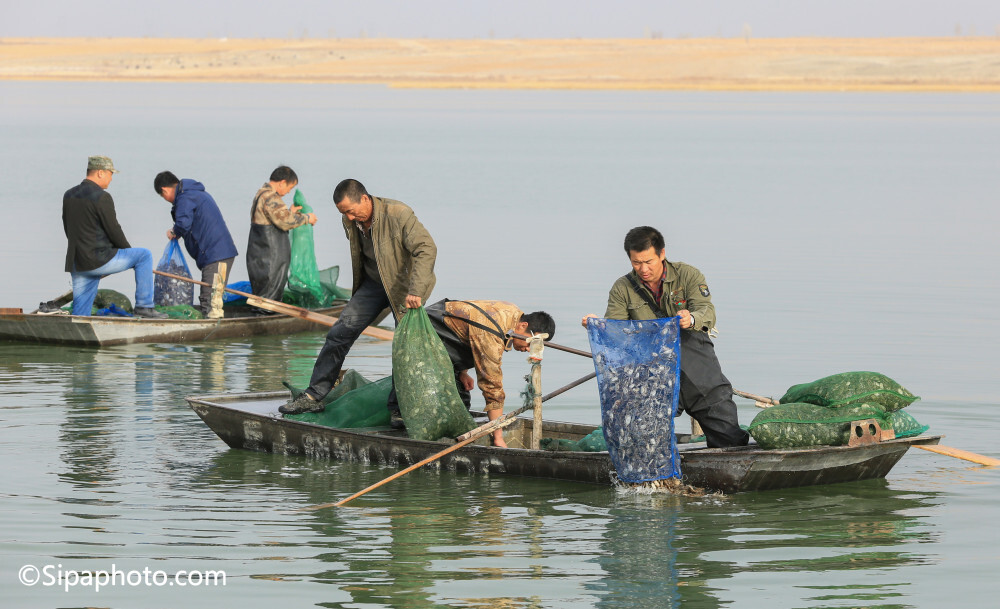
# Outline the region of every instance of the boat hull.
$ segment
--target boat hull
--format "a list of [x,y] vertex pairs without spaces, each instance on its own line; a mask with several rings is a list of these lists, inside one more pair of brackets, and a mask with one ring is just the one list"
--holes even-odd
[[[380,464],[402,468],[436,454],[450,444],[415,440],[405,437],[405,433],[384,428],[372,429],[337,429],[283,418],[276,410],[287,398],[287,392],[188,397],[188,402],[201,419],[228,445],[233,448],[314,458]],[[678,436],[683,481],[695,486],[728,493],[767,490],[853,481],[884,477],[913,444],[937,444],[941,436],[921,436],[856,447],[820,447],[807,449],[763,450],[756,446],[718,449],[683,442],[688,436]],[[523,447],[529,443],[531,419],[520,419],[505,430],[505,439],[511,448],[505,449],[472,443],[427,465],[434,468],[461,472],[514,475],[599,484],[611,484],[614,471],[608,453],[531,450]],[[592,426],[558,422],[545,422],[544,437],[578,439],[596,429]]]
[[[271,315],[251,317],[228,317],[220,319],[154,319],[134,317],[21,314],[6,314],[0,314],[0,340],[32,343],[101,346],[158,342],[187,343],[226,338],[239,338],[262,335],[284,335],[321,329],[325,327],[309,320],[282,315]],[[343,310],[343,303],[336,306],[315,310],[326,315],[337,316]]]

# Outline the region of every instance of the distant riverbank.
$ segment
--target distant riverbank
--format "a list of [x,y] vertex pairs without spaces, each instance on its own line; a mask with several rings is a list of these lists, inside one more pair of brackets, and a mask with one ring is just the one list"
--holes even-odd
[[685,90],[863,91],[1000,91],[1000,37],[955,38],[850,39],[799,38],[793,39],[703,39],[669,40],[636,39],[504,40],[356,39],[187,39],[127,38],[0,39],[0,80],[48,80],[351,83],[382,84],[397,87],[442,88]]

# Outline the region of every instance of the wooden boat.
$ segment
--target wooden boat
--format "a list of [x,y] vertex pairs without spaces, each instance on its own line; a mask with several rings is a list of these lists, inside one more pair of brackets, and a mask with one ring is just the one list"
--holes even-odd
[[[10,341],[97,346],[158,342],[187,343],[213,339],[245,337],[259,335],[284,335],[325,328],[311,320],[277,314],[273,315],[252,316],[248,307],[227,307],[226,317],[219,319],[152,319],[133,317],[99,316],[78,316],[58,314],[23,313],[18,309],[0,309],[0,341]],[[338,316],[346,303],[340,302],[333,306],[314,310],[315,312],[333,316]]]
[[[289,398],[287,392],[195,396],[186,398],[192,408],[213,431],[232,448],[405,467],[433,455],[447,447],[446,443],[415,440],[391,428],[339,429],[284,418],[276,409]],[[885,477],[912,444],[937,444],[941,437],[928,435],[876,442],[867,445],[781,450],[764,450],[755,445],[723,449],[709,448],[703,443],[691,443],[688,435],[678,435],[683,481],[694,486],[730,493],[845,482]],[[523,417],[505,430],[506,449],[472,443],[434,462],[427,467],[479,473],[504,474],[602,484],[611,484],[613,468],[607,452],[559,452],[530,449],[531,420]],[[543,437],[577,440],[593,431],[595,426],[558,422],[544,422]]]

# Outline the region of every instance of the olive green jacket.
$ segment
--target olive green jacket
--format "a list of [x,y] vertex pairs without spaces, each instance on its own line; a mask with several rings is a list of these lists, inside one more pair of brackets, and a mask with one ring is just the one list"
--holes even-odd
[[[691,312],[695,319],[694,329],[707,332],[716,326],[716,314],[704,275],[696,268],[682,262],[666,262],[662,294],[659,304],[661,309],[670,316],[675,316],[681,310],[685,309]],[[620,320],[645,320],[659,317],[635,288],[629,279],[629,275],[634,277],[643,291],[652,299],[652,294],[638,277],[634,270],[616,281],[610,290],[605,318]]]
[[[398,201],[373,196],[373,218],[371,229],[376,261],[383,286],[388,296],[396,319],[400,319],[405,311],[405,299],[408,294],[419,296],[425,304],[436,282],[434,271],[437,249],[433,239],[408,206]],[[352,293],[357,291],[362,284],[364,273],[360,232],[356,224],[342,216],[343,226],[350,245],[353,273]]]

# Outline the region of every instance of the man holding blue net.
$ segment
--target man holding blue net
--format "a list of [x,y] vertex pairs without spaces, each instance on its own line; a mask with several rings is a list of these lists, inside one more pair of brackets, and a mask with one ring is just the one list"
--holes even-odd
[[[732,386],[722,372],[709,332],[716,324],[715,310],[704,275],[696,268],[681,262],[669,262],[665,257],[665,245],[663,235],[655,228],[642,226],[631,229],[625,237],[624,246],[633,270],[616,281],[610,290],[605,318],[619,320],[646,320],[679,316],[681,331],[681,366],[680,411],[685,411],[701,425],[709,447],[743,446],[749,442],[749,434],[739,427],[736,406],[732,399]],[[581,321],[586,328],[588,318],[595,315],[588,315]]]

